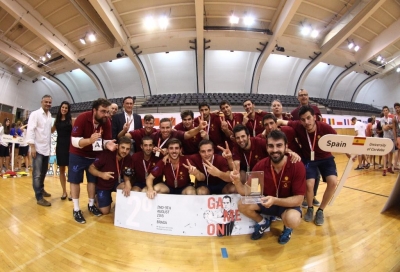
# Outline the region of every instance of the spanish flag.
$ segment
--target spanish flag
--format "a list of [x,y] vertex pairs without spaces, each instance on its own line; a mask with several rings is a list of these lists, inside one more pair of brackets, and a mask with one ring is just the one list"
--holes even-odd
[[365,144],[366,138],[367,137],[354,137],[352,145],[358,145],[363,146]]

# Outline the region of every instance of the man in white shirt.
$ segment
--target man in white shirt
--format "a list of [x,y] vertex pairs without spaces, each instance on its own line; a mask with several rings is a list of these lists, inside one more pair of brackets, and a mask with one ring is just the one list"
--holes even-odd
[[51,206],[51,203],[42,197],[50,197],[51,195],[44,190],[44,180],[47,172],[51,146],[51,135],[52,119],[49,111],[52,103],[52,97],[49,95],[43,95],[41,102],[41,108],[31,113],[29,117],[27,135],[27,142],[31,149],[31,154],[33,161],[33,170],[32,177],[33,187],[38,205],[45,206]]
[[[366,124],[356,119],[358,118],[354,117],[351,120],[352,125],[354,125],[355,131],[355,135],[358,137],[366,137]],[[354,169],[357,170],[368,169],[370,166],[367,156],[363,155],[357,155],[358,161],[358,166]],[[367,162],[366,163],[365,166],[363,165],[363,161]]]
[[140,115],[133,113],[133,108],[135,99],[132,97],[128,96],[123,99],[123,111],[114,115],[112,118],[112,139],[118,139],[117,137],[118,133],[122,130],[125,124],[129,125],[129,127],[128,131],[132,131],[133,130],[143,128],[142,123]]

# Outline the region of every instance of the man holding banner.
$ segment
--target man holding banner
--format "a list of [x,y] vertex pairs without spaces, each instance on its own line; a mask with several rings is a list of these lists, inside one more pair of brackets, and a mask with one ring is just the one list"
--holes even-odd
[[[268,229],[271,223],[271,219],[262,217],[261,214],[277,216],[281,217],[284,224],[284,229],[278,240],[279,244],[285,244],[290,240],[293,229],[300,225],[302,212],[300,206],[306,192],[306,178],[304,165],[300,162],[293,163],[285,154],[287,153],[287,139],[284,133],[275,129],[267,136],[268,141],[267,146],[268,157],[261,160],[255,165],[252,171],[264,171],[264,177],[263,196],[260,203],[254,204],[243,204],[239,200],[238,207],[241,213],[257,222],[254,227],[254,231],[251,237],[252,240],[259,240],[263,235],[264,231]],[[247,180],[245,184],[241,184],[239,171],[235,169],[231,174],[231,179],[240,195],[246,195]]]

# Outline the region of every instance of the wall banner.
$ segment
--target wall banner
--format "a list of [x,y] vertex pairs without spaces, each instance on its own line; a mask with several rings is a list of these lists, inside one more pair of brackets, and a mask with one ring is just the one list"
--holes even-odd
[[136,192],[131,192],[130,197],[124,197],[121,190],[117,190],[115,217],[114,225],[120,227],[147,232],[163,234],[186,236],[227,236],[234,235],[249,234],[253,232],[254,221],[246,217],[239,212],[237,204],[240,199],[240,195],[235,194],[229,195],[177,195],[159,194],[152,200],[147,198],[146,193]]

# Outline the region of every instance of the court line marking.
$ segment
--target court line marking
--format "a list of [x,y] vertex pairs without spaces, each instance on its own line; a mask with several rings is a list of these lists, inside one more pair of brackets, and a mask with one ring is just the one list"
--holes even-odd
[[213,265],[214,271],[218,272],[219,271],[218,268],[218,264],[216,255],[215,242],[211,242],[211,250],[213,262]]
[[358,191],[367,193],[379,196],[385,197],[389,197],[389,196],[376,193],[372,192],[359,189],[351,187],[345,186],[342,187]]

